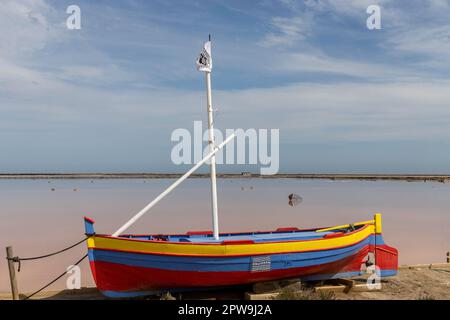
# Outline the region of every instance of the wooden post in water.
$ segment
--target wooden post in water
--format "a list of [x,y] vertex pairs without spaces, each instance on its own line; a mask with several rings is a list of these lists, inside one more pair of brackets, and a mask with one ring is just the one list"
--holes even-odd
[[446,262],[449,263],[450,263],[450,252],[447,252],[447,257]]
[[10,280],[12,296],[13,300],[19,300],[19,294],[18,289],[16,276],[15,272],[14,261],[12,260],[13,256],[13,251],[11,246],[7,246],[6,249],[8,264]]

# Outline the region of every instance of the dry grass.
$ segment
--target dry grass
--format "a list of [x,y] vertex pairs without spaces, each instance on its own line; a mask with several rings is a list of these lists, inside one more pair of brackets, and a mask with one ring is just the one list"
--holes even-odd
[[421,293],[417,299],[418,300],[435,300],[435,298],[431,295],[427,293]]

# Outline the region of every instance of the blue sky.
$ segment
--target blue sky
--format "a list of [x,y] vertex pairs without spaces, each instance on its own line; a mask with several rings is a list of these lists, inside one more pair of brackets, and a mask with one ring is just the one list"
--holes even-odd
[[[206,120],[203,75],[195,70],[195,60],[209,32],[213,37],[213,102],[218,110],[216,128],[280,128],[281,172],[382,172],[405,173],[450,173],[450,1],[347,0],[175,1],[121,1],[1,0],[0,9],[0,172],[104,172],[182,171],[187,168],[174,166],[170,160],[170,133],[178,127],[192,130],[193,120]],[[72,4],[80,5],[82,15],[82,30],[66,29],[66,7]],[[378,3],[381,7],[382,30],[366,29],[367,6]],[[230,172],[250,169],[236,166],[221,166],[218,170]]]

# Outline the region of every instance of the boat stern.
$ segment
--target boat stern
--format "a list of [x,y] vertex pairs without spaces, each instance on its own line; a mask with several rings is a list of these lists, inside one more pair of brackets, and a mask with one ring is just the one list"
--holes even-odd
[[84,219],[85,235],[89,237],[95,235],[95,233],[94,226],[95,222],[94,220],[90,218],[85,216]]
[[396,275],[398,270],[398,251],[397,249],[386,244],[384,241],[382,233],[382,215],[378,212],[374,217],[374,234],[371,240],[369,253],[370,251],[373,255],[374,261],[366,261],[366,265],[368,268],[371,264],[375,264],[375,268],[379,268],[381,278],[382,277],[387,277]]
[[338,231],[344,229],[354,229],[355,227],[366,228],[370,228],[370,234],[366,240],[363,248],[348,261],[344,267],[332,274],[322,274],[305,277],[305,280],[320,280],[338,278],[348,278],[364,276],[370,274],[376,274],[378,278],[390,277],[396,275],[398,270],[398,253],[397,249],[387,245],[384,241],[382,233],[382,215],[379,213],[375,213],[373,220],[366,221],[353,224],[327,228],[323,229],[319,229],[319,233],[325,230],[331,230]]

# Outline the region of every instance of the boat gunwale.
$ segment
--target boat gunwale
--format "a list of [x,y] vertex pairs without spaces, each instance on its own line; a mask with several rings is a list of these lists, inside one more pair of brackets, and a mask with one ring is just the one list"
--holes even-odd
[[254,253],[232,254],[203,254],[181,253],[175,253],[153,252],[138,251],[130,250],[114,249],[108,248],[88,247],[89,250],[93,250],[110,251],[128,253],[148,255],[174,256],[181,257],[194,257],[217,258],[222,258],[243,257],[247,256],[249,257],[254,256],[271,255],[294,254],[316,252],[331,250],[340,249],[360,244],[373,234],[369,234],[368,236],[356,242],[344,245],[339,246],[316,249],[296,251],[280,252],[268,252]]
[[[96,247],[94,241],[94,246],[90,246],[88,241],[88,250],[96,250],[120,252],[128,253],[149,254],[165,256],[192,257],[206,257],[204,258],[213,257],[220,258],[249,256],[253,256],[283,254],[290,254],[315,252],[345,248],[351,246],[356,245],[368,239],[369,237],[378,235],[373,231],[357,241],[345,244],[311,249],[277,252],[278,251],[260,252],[246,252],[241,254],[221,252],[217,253],[205,253],[169,252],[171,253],[154,251],[136,250],[121,248],[120,249],[104,247]],[[107,236],[100,236],[101,238],[109,240],[126,240],[130,241],[164,245],[165,244],[178,244],[201,245],[206,245],[218,247],[219,245],[224,246],[220,243],[215,244],[205,243],[198,244],[194,243],[176,242],[166,242],[147,240],[133,240]],[[311,241],[327,240],[331,244],[336,238],[327,239],[323,238],[318,239],[312,239],[300,241],[296,240],[291,240],[280,242],[257,243],[257,245],[269,245],[298,242],[305,243]],[[339,238],[347,237],[366,230],[371,225],[367,224],[358,229],[345,234]],[[249,247],[256,244],[245,244]]]
[[[373,224],[366,224],[359,228],[349,232],[345,233],[339,237],[331,238],[320,238],[301,240],[295,239],[297,240],[274,241],[268,242],[260,242],[249,244],[238,244],[218,242],[179,242],[171,241],[151,240],[126,238],[122,236],[115,237],[111,235],[101,234],[95,234],[94,237],[116,240],[123,240],[127,241],[148,243],[157,244],[183,245],[207,245],[211,246],[238,245],[250,245],[277,244],[281,243],[302,242],[314,241],[327,240],[331,240],[348,236],[355,234],[362,231],[368,227]],[[312,229],[314,230],[320,230],[319,229]],[[242,233],[236,233],[239,234],[244,234]],[[157,236],[161,234],[156,234]]]

